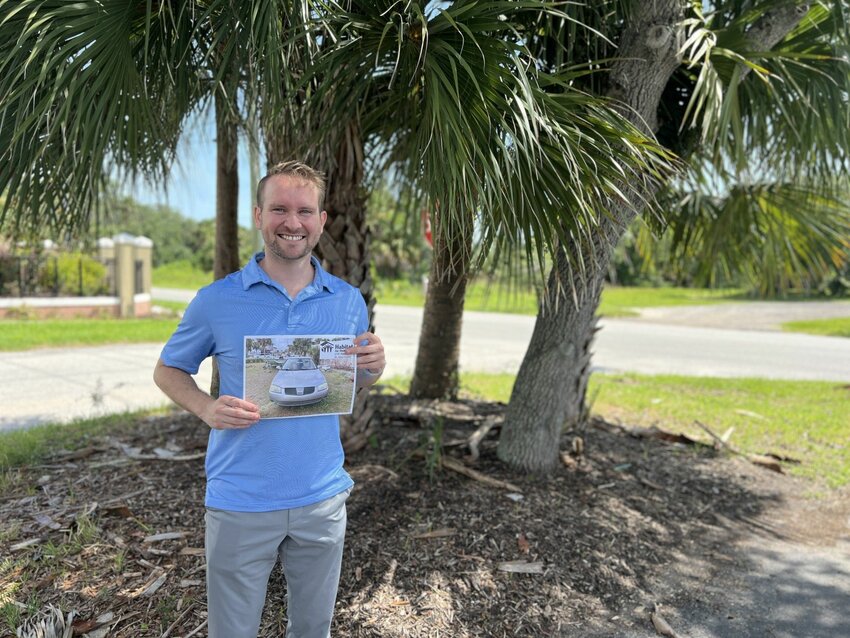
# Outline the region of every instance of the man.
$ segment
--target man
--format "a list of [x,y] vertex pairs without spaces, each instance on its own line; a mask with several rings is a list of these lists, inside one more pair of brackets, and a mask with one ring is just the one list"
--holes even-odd
[[[279,557],[287,584],[288,620],[286,638],[328,638],[336,595],[346,522],[345,500],[354,483],[345,471],[336,415],[260,420],[259,406],[243,399],[243,352],[245,335],[357,335],[349,354],[357,354],[357,388],[375,383],[386,363],[381,339],[369,332],[366,306],[358,290],[325,272],[312,252],[319,240],[328,214],[322,209],[325,187],[323,175],[299,162],[284,162],[274,167],[258,184],[253,218],[266,246],[241,270],[200,290],[164,349],[154,372],[155,383],[176,403],[199,417],[211,428],[206,461],[206,543],[209,637],[214,638],[255,638],[258,631],[269,575]],[[197,386],[191,376],[207,356],[215,356],[220,372],[220,395],[216,400]]]

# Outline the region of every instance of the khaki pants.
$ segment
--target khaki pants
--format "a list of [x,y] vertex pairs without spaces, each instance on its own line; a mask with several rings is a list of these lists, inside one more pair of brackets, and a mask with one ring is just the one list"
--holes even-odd
[[346,524],[345,502],[350,489],[316,504],[293,509],[264,512],[238,512],[206,508],[206,539],[208,618],[209,638],[257,638],[270,573],[277,560],[281,561],[287,588],[287,621],[286,638],[328,638],[338,585]]

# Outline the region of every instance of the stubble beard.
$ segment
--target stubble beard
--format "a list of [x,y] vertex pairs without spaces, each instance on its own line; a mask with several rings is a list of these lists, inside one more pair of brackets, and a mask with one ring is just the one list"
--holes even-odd
[[309,258],[317,242],[310,244],[306,239],[304,250],[297,253],[287,253],[279,241],[276,235],[272,242],[267,244],[267,251],[271,253],[277,258],[286,261],[298,261],[302,260],[306,257]]

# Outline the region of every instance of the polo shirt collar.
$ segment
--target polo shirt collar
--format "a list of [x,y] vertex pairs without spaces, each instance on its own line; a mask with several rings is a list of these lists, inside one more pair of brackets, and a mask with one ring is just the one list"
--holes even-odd
[[[248,290],[251,286],[257,283],[264,283],[272,286],[272,282],[266,272],[259,266],[259,262],[264,258],[265,253],[261,251],[253,256],[242,270],[242,285],[244,290]],[[314,278],[312,284],[319,289],[323,288],[332,293],[336,291],[331,277],[322,267],[318,259],[313,255],[311,255],[311,262],[315,270]]]

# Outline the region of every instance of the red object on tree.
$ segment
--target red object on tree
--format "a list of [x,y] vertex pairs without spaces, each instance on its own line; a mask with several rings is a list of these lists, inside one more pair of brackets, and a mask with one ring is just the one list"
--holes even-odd
[[422,221],[423,231],[424,237],[428,245],[433,248],[433,243],[432,230],[430,218],[426,209],[422,209]]

